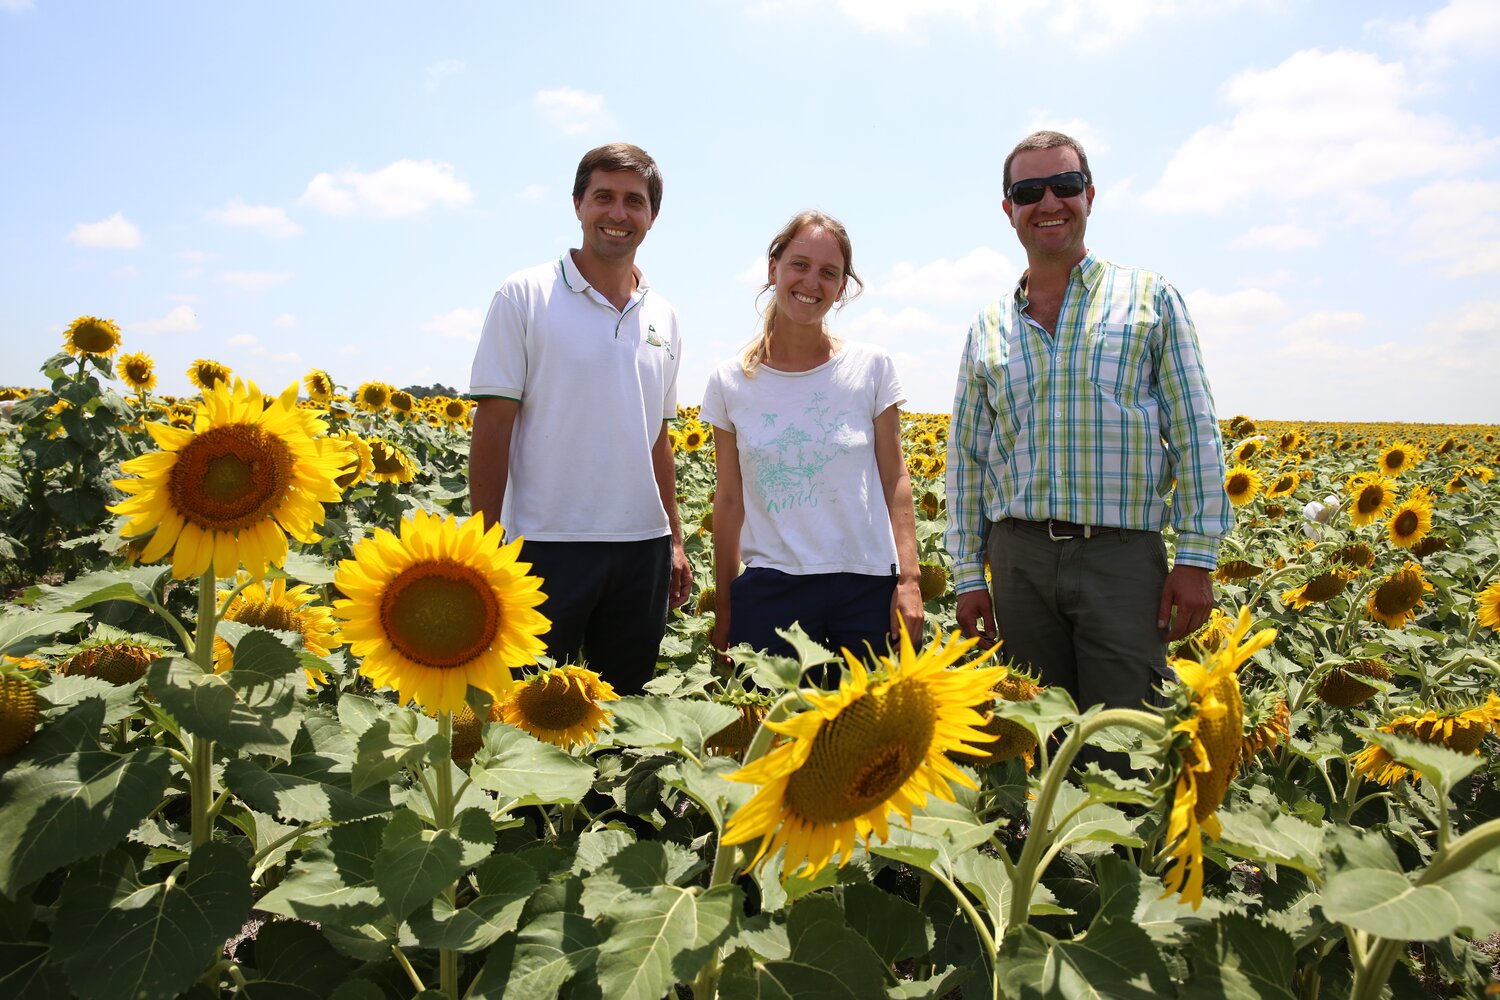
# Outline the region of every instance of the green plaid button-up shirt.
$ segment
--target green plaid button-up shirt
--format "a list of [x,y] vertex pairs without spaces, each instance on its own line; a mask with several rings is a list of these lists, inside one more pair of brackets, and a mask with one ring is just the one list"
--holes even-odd
[[1214,569],[1220,540],[1232,525],[1233,513],[1224,491],[1224,459],[1218,424],[1196,334],[1180,294],[1157,273],[1114,265],[1090,253],[1073,269],[1052,337],[1024,313],[1029,301],[1022,287],[983,310],[969,332],[958,379],[947,450],[948,548],[954,563],[957,592],[983,588],[985,548],[991,523],[1007,518],[1066,521],[1141,530],[1161,530],[1170,520],[1176,532],[1176,562]]

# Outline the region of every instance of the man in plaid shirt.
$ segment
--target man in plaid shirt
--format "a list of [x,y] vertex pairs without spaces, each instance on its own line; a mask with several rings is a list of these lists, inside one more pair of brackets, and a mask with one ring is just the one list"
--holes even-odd
[[[1086,155],[1079,142],[1058,132],[1036,132],[1017,145],[1004,164],[1004,208],[1027,255],[1028,267],[1014,290],[983,310],[969,331],[957,385],[947,456],[948,548],[955,562],[958,626],[964,635],[1004,640],[1006,657],[1037,672],[1044,683],[1068,690],[1080,706],[1133,707],[1152,700],[1157,683],[1167,677],[1166,643],[1193,633],[1205,622],[1214,604],[1211,579],[1220,540],[1233,523],[1225,491],[1222,443],[1194,329],[1179,293],[1158,274],[1107,262],[1085,248],[1085,230],[1095,193]],[[1170,570],[1162,530],[1170,522],[1175,534],[1175,560]]]

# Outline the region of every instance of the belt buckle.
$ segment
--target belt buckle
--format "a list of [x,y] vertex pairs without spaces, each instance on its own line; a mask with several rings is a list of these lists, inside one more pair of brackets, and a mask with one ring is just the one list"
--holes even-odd
[[1081,535],[1076,534],[1060,535],[1055,534],[1053,527],[1055,519],[1049,518],[1047,521],[1047,529],[1049,539],[1054,542],[1058,542],[1080,538],[1088,539],[1092,537],[1092,525],[1083,525]]

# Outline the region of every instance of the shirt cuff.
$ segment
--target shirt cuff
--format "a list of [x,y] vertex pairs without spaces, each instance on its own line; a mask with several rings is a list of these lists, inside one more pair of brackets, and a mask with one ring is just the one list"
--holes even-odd
[[1212,570],[1217,568],[1220,537],[1187,532],[1177,534],[1175,554],[1175,565],[1186,565]]
[[983,564],[968,563],[964,564],[954,563],[954,585],[956,594],[984,589],[988,586],[984,574]]

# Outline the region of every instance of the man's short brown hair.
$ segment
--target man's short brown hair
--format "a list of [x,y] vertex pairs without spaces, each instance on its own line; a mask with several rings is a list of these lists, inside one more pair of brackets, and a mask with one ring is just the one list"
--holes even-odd
[[658,216],[663,194],[663,184],[661,174],[656,161],[640,147],[626,143],[612,143],[590,150],[580,161],[575,178],[573,197],[575,203],[581,201],[595,170],[611,171],[628,170],[635,172],[646,182],[652,217]]
[[1086,153],[1079,141],[1063,133],[1047,130],[1041,130],[1032,133],[1020,141],[1005,159],[1003,169],[1003,191],[1007,197],[1012,182],[1011,167],[1013,159],[1022,151],[1048,149],[1066,146],[1074,151],[1078,158],[1081,170],[1087,183],[1091,185],[1093,181]]

